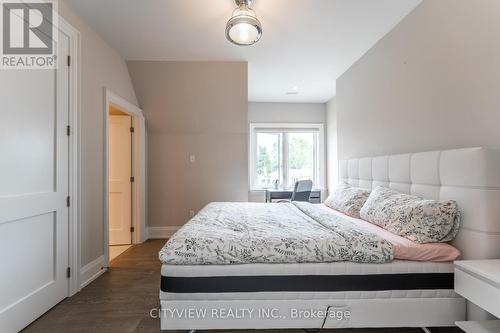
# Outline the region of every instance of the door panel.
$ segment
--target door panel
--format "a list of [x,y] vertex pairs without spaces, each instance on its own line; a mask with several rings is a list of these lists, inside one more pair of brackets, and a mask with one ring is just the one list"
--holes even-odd
[[68,280],[65,273],[68,263],[68,208],[65,203],[68,192],[68,139],[66,135],[69,107],[69,72],[65,62],[69,49],[69,37],[60,32],[58,47],[58,70],[5,70],[0,72],[0,157],[0,241],[0,260],[3,268],[0,272],[0,332],[17,332],[62,300],[68,295]]
[[131,125],[131,116],[111,115],[109,118],[109,230],[109,245],[120,245],[131,244],[131,187],[130,178],[132,173],[131,166],[132,160],[131,137],[130,129]]
[[[0,301],[0,309],[3,309],[17,301],[19,297],[23,298],[29,295],[33,290],[37,290],[48,284],[54,283],[54,269],[55,265],[54,261],[55,245],[54,239],[55,219],[55,214],[52,212],[19,220],[14,222],[0,224],[0,243],[4,247],[9,248],[10,253],[16,253],[16,260],[2,275],[2,280],[1,284],[7,286],[9,282],[15,281],[16,288],[6,288],[2,294]],[[32,237],[32,235],[37,235],[37,237]]]
[[56,86],[56,72],[51,70],[2,70],[0,76],[2,87],[1,97],[0,148],[1,155],[9,157],[0,159],[0,185],[0,196],[22,195],[27,193],[50,192],[54,190],[55,178],[54,180],[55,152],[54,141],[56,108],[54,94]]

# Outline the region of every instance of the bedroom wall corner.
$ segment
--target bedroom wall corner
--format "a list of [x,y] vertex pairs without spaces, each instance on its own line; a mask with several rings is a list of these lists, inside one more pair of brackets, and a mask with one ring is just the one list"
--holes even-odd
[[148,135],[148,227],[150,238],[162,237],[189,220],[190,216],[198,211],[209,202],[218,201],[248,201],[248,107],[247,62],[145,61],[128,61],[128,66],[136,92],[145,116]]
[[334,96],[326,105],[326,118],[327,124],[326,128],[327,146],[327,189],[329,193],[335,186],[338,182],[338,143],[337,134],[338,136],[337,121],[336,99]]

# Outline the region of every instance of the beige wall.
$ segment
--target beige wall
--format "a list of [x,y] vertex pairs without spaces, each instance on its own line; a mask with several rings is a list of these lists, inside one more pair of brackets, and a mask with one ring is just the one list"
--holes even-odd
[[337,97],[339,156],[345,158],[373,155],[481,145],[500,146],[500,97],[499,93],[500,71],[500,0],[426,0],[419,6],[347,71],[337,82]]
[[136,98],[126,65],[123,59],[63,2],[59,1],[59,10],[64,19],[80,31],[81,37],[81,109],[80,122],[81,144],[81,159],[82,163],[81,174],[81,260],[82,266],[104,254],[103,236],[104,226],[104,198],[103,181],[104,173],[103,150],[104,141],[103,136],[104,113],[103,106],[103,89],[107,87],[133,104],[137,104]]
[[334,188],[338,181],[338,155],[337,124],[336,103],[336,99],[332,98],[326,105],[326,118],[327,124],[326,128],[327,152],[326,158],[327,164],[327,188],[329,192]]
[[[216,201],[244,201],[248,200],[247,139],[247,98],[247,62],[194,62],[130,61],[128,65],[140,104],[144,112],[148,134],[148,217],[150,226],[181,226],[188,220],[190,210],[197,211],[209,202]],[[194,163],[190,162],[191,154],[197,159]]]

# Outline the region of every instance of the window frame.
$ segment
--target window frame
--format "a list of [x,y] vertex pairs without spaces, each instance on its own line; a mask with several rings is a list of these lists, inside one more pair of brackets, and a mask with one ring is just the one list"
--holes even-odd
[[311,131],[318,132],[316,145],[318,149],[314,149],[314,165],[314,169],[315,179],[313,180],[315,189],[323,190],[325,188],[326,172],[325,152],[326,146],[323,123],[250,123],[249,128],[249,187],[250,191],[263,191],[267,188],[255,186],[256,174],[257,148],[257,133],[267,132],[272,133],[285,133],[283,136],[283,187],[288,188],[294,184],[289,184],[288,173],[288,137],[287,132],[304,132]]

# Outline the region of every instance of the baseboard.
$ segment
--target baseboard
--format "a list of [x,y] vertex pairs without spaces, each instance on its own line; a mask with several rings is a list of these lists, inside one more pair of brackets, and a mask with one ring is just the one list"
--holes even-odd
[[82,267],[80,271],[80,282],[81,280],[80,288],[83,288],[89,284],[106,271],[105,264],[105,259],[104,254],[91,262]]
[[151,239],[163,239],[171,237],[180,227],[181,226],[169,226],[165,227],[148,227],[148,238]]

